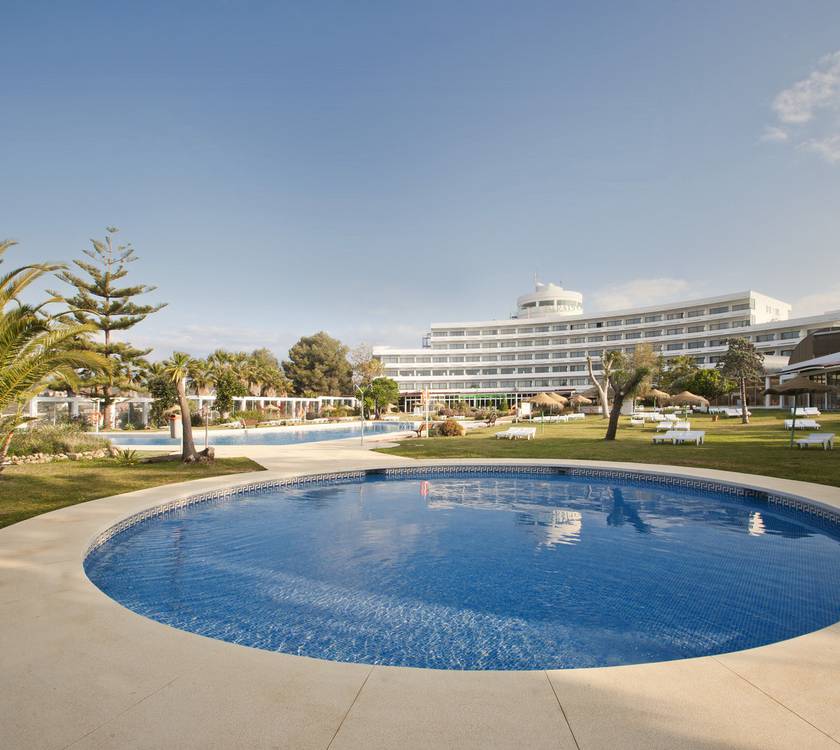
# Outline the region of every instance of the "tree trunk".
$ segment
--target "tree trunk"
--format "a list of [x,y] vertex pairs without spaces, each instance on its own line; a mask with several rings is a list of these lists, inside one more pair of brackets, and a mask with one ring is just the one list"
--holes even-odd
[[747,404],[746,393],[746,379],[741,377],[740,382],[740,394],[742,402],[742,424],[749,424],[749,420]]
[[0,474],[3,471],[5,462],[8,452],[11,441],[15,430],[13,428],[4,436],[3,440],[2,447],[0,447]]
[[[590,379],[596,388],[599,394],[599,398],[601,405],[602,418],[606,419],[608,415],[611,411],[608,397],[609,387],[609,374],[605,371],[604,380],[604,386],[599,382],[594,373],[591,358],[587,356],[587,363]],[[602,359],[602,366],[607,367],[603,363]]]
[[609,415],[609,420],[607,432],[605,436],[605,440],[615,440],[617,432],[621,410],[625,396],[624,392],[616,392],[614,395],[614,400]]
[[195,447],[192,432],[191,417],[189,409],[189,404],[186,396],[184,380],[178,380],[177,385],[179,403],[181,411],[182,431],[182,461],[187,462],[193,462],[199,459]]

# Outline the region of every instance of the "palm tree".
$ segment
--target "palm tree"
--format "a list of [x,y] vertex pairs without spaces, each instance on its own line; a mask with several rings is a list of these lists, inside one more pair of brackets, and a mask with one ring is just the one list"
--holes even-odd
[[198,461],[198,454],[194,445],[188,400],[186,394],[186,383],[192,361],[188,354],[181,352],[175,352],[166,364],[165,371],[169,378],[176,384],[181,415],[182,427],[182,460],[186,463]]
[[[93,330],[91,326],[77,323],[68,323],[58,316],[44,314],[43,307],[56,299],[52,296],[36,307],[19,302],[21,291],[46,273],[55,270],[60,266],[48,264],[34,264],[16,269],[0,276],[0,416],[0,461],[0,472],[16,428],[32,418],[23,415],[24,404],[42,391],[48,379],[58,377],[70,383],[76,382],[76,368],[83,368],[95,371],[108,371],[108,362],[95,352],[77,349],[72,346],[78,338],[86,335]],[[0,263],[5,252],[16,243],[7,239],[0,242]]]
[[211,365],[207,360],[201,359],[193,359],[190,364],[189,369],[189,377],[196,394],[197,395],[203,395],[211,388],[213,381],[213,369]]

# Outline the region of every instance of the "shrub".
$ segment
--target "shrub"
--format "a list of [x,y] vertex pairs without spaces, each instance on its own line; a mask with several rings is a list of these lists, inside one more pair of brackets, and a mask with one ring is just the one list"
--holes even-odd
[[116,459],[118,464],[124,466],[130,466],[138,464],[140,460],[136,450],[124,449],[117,452]]
[[442,437],[451,437],[462,436],[464,433],[464,428],[457,421],[450,419],[448,419],[437,428],[437,434]]
[[247,409],[249,410],[236,411],[235,417],[239,419],[263,421],[267,419],[266,415],[260,409]]
[[109,441],[94,434],[86,432],[77,424],[60,424],[58,425],[42,425],[23,430],[17,430],[13,435],[9,450],[9,455],[23,456],[37,453],[52,454],[87,451],[105,449],[109,447]]

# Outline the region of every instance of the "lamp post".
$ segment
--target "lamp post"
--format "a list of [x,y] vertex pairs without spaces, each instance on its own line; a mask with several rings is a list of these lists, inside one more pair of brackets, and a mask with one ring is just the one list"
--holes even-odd
[[359,403],[360,403],[361,436],[361,445],[364,445],[365,412],[365,398],[367,389],[361,385],[356,385],[356,389],[360,395]]

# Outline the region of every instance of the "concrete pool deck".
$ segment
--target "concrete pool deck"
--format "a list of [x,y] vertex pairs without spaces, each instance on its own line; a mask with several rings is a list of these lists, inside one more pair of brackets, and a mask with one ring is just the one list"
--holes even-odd
[[610,668],[516,672],[457,672],[338,663],[251,649],[176,630],[131,612],[104,595],[87,580],[82,565],[88,545],[97,534],[134,512],[206,490],[295,475],[385,466],[516,463],[612,467],[708,478],[804,496],[840,510],[840,489],[794,481],[680,467],[577,461],[416,461],[369,452],[353,439],[291,446],[219,446],[218,455],[248,455],[270,470],[159,487],[69,507],[0,529],[0,748],[331,748],[463,748],[700,749],[838,748],[840,744],[840,623],[798,638],[747,651],[688,660]]

